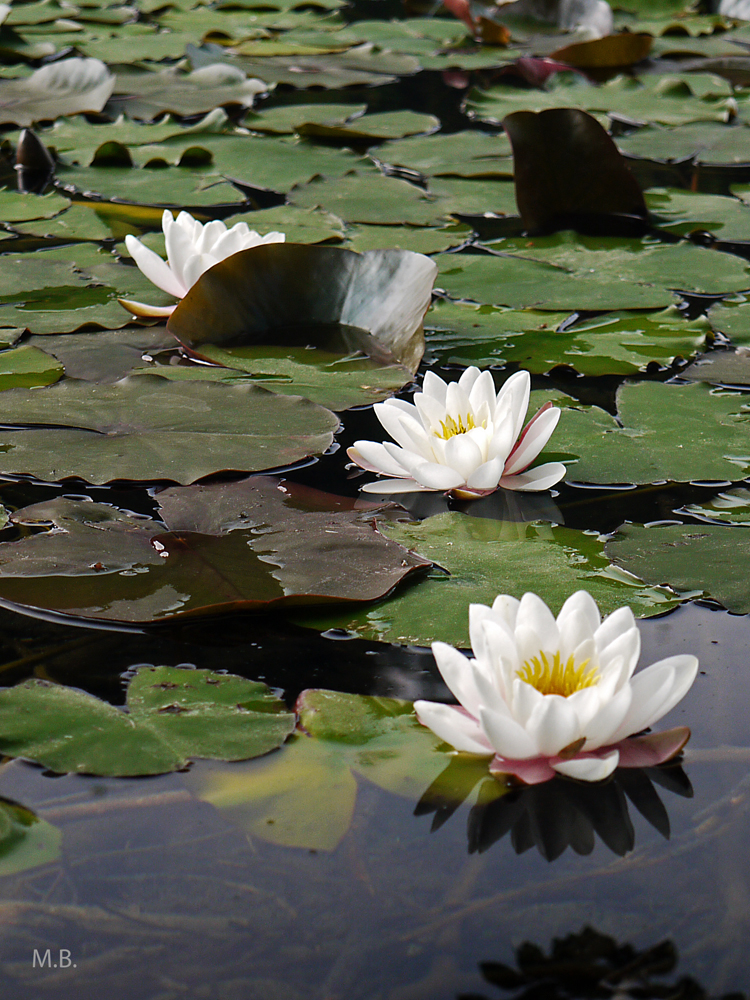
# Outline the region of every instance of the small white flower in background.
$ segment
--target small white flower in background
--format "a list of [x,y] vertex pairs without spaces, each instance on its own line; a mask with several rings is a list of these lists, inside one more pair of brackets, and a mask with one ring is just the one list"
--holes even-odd
[[508,379],[496,395],[492,374],[469,366],[457,382],[447,383],[429,370],[424,376],[423,391],[414,394],[414,405],[393,397],[374,406],[375,413],[385,429],[398,444],[359,440],[348,451],[348,456],[366,471],[397,477],[365,484],[364,492],[389,493],[424,491],[450,491],[456,496],[468,498],[486,495],[501,487],[513,490],[534,491],[545,490],[563,478],[566,470],[562,463],[550,463],[528,470],[548,441],[559,419],[560,409],[547,404],[523,427],[529,401],[530,375],[521,370]]
[[[125,236],[126,246],[141,272],[156,286],[179,299],[183,297],[203,273],[219,262],[236,253],[262,244],[285,242],[285,234],[274,231],[262,237],[243,222],[237,223],[229,230],[222,221],[215,220],[204,225],[183,210],[175,220],[170,211],[164,211],[162,220],[167,256],[167,262],[132,235]],[[133,314],[140,316],[169,316],[177,305],[158,307],[123,299],[119,302]]]
[[623,606],[602,621],[595,601],[586,591],[578,591],[567,600],[556,620],[539,596],[527,592],[520,601],[508,595],[498,595],[492,606],[470,605],[469,623],[474,660],[441,641],[431,645],[440,672],[460,707],[418,700],[414,705],[419,721],[459,751],[494,757],[489,769],[495,774],[512,774],[528,785],[546,781],[557,773],[587,781],[603,780],[619,766],[649,766],[674,757],[688,739],[690,730],[684,729],[627,739],[654,724],[680,701],[697,677],[698,659],[691,655],[674,655],[634,674],[640,651],[640,635],[631,610]]

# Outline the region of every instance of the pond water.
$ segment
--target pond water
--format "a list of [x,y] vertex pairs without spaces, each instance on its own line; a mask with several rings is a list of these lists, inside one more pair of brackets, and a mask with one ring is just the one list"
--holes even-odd
[[[750,96],[747,23],[671,0],[613,3],[616,57],[588,48],[594,5],[583,3],[579,34],[523,19],[499,35],[496,9],[467,36],[461,20],[415,2],[171,2],[55,4],[15,2],[1,27],[0,286],[0,517],[0,607],[0,989],[7,1000],[302,1000],[580,1000],[748,1000],[750,781],[750,582],[750,449],[747,445],[750,329]],[[466,649],[468,604],[534,588],[555,608],[582,586],[608,611],[628,603],[639,618],[643,665],[684,652],[700,658],[698,679],[666,721],[693,731],[683,756],[655,767],[617,770],[611,780],[512,787],[432,744],[410,714],[414,700],[453,701],[428,646],[436,638]],[[396,394],[408,401],[429,369],[451,382],[470,364],[491,369],[497,388],[518,368],[532,373],[532,411],[551,401],[564,411],[544,458],[568,463],[567,481],[535,494],[501,490],[475,501],[431,493],[397,494],[398,505],[353,508],[369,475],[351,466],[346,449],[359,439],[384,439],[369,402]],[[256,255],[256,272],[219,266],[225,284],[182,302],[170,325],[208,367],[160,326],[138,326],[116,299],[172,303],[134,268],[123,238],[135,233],[160,253],[162,207],[287,235],[286,257]],[[587,164],[604,123],[646,193],[639,209],[595,200],[622,182],[619,153],[572,211],[565,198],[584,169],[557,147],[520,166],[500,123],[508,113],[585,110]],[[419,332],[374,331],[393,290],[369,276],[360,313],[332,316],[333,287],[364,259],[332,249],[417,251],[438,264],[423,361]],[[181,735],[175,673],[159,673],[163,697],[147,720],[134,692],[155,666],[216,687],[242,678],[265,685],[253,723],[278,723],[280,736],[255,751],[232,753],[232,727],[258,693],[250,684],[201,731]],[[79,56],[98,61],[99,111],[85,101],[26,85],[29,74]],[[513,170],[531,205],[582,230],[560,232],[517,215]],[[286,349],[299,302],[325,305]],[[177,749],[163,766],[148,759],[149,739],[170,736]],[[349,549],[327,545],[328,519],[353,537]],[[361,554],[377,525],[391,556]],[[13,741],[15,719],[33,718],[33,739]],[[134,719],[144,751],[117,724]],[[3,701],[27,690],[47,702]],[[255,77],[277,86],[257,99]],[[255,330],[270,316],[273,344]],[[42,145],[18,132],[32,122]]]

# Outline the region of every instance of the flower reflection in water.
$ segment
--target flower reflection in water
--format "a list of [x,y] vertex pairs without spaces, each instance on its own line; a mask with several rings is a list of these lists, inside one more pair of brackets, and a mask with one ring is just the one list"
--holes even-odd
[[[678,952],[672,941],[666,940],[640,951],[628,943],[622,944],[590,927],[585,927],[578,933],[572,933],[563,938],[554,938],[548,956],[536,943],[524,942],[516,951],[516,969],[499,962],[481,962],[480,967],[484,980],[507,993],[514,991],[513,1000],[592,1000],[616,996],[622,1000],[663,1000],[710,1000],[708,992],[692,977],[684,975],[670,982],[663,981],[665,976],[672,976],[678,966]],[[456,1000],[490,1000],[483,994],[462,994]],[[745,994],[734,993],[723,996],[720,1000],[745,1000]]]
[[[594,848],[597,835],[615,854],[623,856],[634,848],[635,832],[630,816],[628,802],[665,838],[670,838],[669,816],[655,786],[684,797],[692,797],[692,786],[681,765],[670,764],[646,768],[619,768],[608,782],[594,785],[558,777],[546,783],[530,786],[504,785],[493,778],[480,778],[476,801],[468,816],[468,848],[470,853],[485,851],[508,834],[515,853],[522,854],[534,846],[547,861],[554,861],[569,847],[578,855],[588,855]],[[446,822],[472,790],[469,784],[478,772],[465,770],[461,758],[455,758],[422,795],[415,811],[416,815],[434,813],[432,831],[436,830]]]

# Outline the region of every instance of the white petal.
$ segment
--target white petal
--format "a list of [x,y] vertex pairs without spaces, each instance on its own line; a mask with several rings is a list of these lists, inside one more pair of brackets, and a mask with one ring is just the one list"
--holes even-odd
[[513,428],[512,441],[516,440],[521,432],[528,407],[530,392],[531,381],[529,373],[525,371],[519,371],[510,377],[501,388],[496,397],[496,412],[498,416],[509,411],[513,417]]
[[478,628],[484,635],[484,647],[488,661],[496,671],[505,662],[514,676],[521,666],[515,635],[506,623],[498,620],[494,615],[485,619]]
[[413,399],[420,418],[426,430],[431,433],[436,433],[441,431],[441,423],[446,421],[447,413],[445,406],[433,397],[424,393],[414,393]]
[[478,723],[456,707],[427,701],[416,701],[413,706],[420,722],[429,728],[441,739],[460,751],[487,756],[494,755],[494,751]]
[[423,459],[427,458],[429,454],[429,448],[427,436],[420,424],[410,413],[405,413],[400,409],[386,403],[376,404],[373,409],[379,421],[386,431],[399,445],[408,450],[416,450]]
[[519,759],[526,759],[538,756],[538,751],[533,741],[527,732],[517,723],[512,719],[500,716],[483,707],[480,711],[480,723],[487,737],[497,753],[508,760]]
[[389,454],[382,443],[362,440],[358,440],[347,451],[349,458],[368,471],[391,476],[400,476],[409,477],[408,471],[402,467],[400,463]]
[[183,281],[191,288],[205,272],[219,262],[218,258],[209,253],[191,255],[184,263],[182,271]]
[[539,642],[537,653],[542,649],[553,653],[559,649],[560,637],[555,618],[545,602],[536,594],[528,592],[523,595],[518,610],[516,622],[516,635],[523,628],[532,630],[538,636]]
[[625,606],[618,609],[605,618],[600,627],[595,631],[594,636],[599,650],[604,650],[618,636],[636,626],[633,613],[629,607]]
[[461,475],[461,483],[466,483],[470,475],[477,470],[482,463],[483,459],[480,449],[474,441],[466,434],[457,434],[447,440],[445,454],[446,464]]
[[170,316],[176,307],[176,304],[169,306],[154,306],[136,301],[122,298],[118,298],[118,302],[133,315],[146,318],[162,318]]
[[499,485],[503,488],[516,491],[540,491],[548,489],[565,477],[567,470],[564,464],[555,462],[556,463],[548,463],[526,471],[512,475],[503,475],[500,480]]
[[[477,366],[470,366],[464,370],[458,381],[458,383],[468,398],[469,398],[473,387],[482,374]],[[493,402],[495,396],[493,382],[493,390],[492,394]],[[483,374],[490,374],[488,371]]]
[[423,486],[412,479],[390,479],[386,480],[380,480],[365,484],[359,488],[361,492],[376,494],[390,494],[420,492],[432,492],[431,489]]
[[423,462],[413,467],[412,474],[418,483],[432,490],[446,491],[462,485],[464,481],[462,475],[449,467],[433,463]]
[[581,737],[576,714],[565,698],[557,695],[546,695],[534,710],[529,718],[526,729],[538,747],[538,752],[544,756],[553,756]]
[[579,590],[569,597],[563,605],[557,619],[559,628],[569,617],[579,619],[586,624],[581,633],[586,632],[592,636],[601,623],[601,617],[597,603],[587,591]]
[[435,400],[444,408],[445,404],[447,389],[447,383],[433,372],[429,370],[424,375],[422,386],[423,393]]
[[189,290],[173,272],[165,261],[157,254],[132,235],[126,235],[125,240],[127,249],[141,272],[155,285],[169,294],[182,298]]
[[493,613],[497,615],[501,621],[505,622],[511,629],[515,629],[520,602],[518,599],[506,594],[502,594],[497,596],[492,606]]
[[[651,714],[641,728],[649,728],[675,707],[679,701],[683,698],[695,680],[698,670],[699,662],[696,657],[688,654],[681,654],[669,658],[654,665],[663,667],[668,666],[674,671],[673,684],[668,696]],[[635,689],[632,696],[634,701],[639,696]],[[633,687],[637,675],[630,682]],[[640,672],[646,674],[646,670]]]
[[189,288],[188,284],[184,275],[184,270],[189,260],[196,255],[196,249],[195,242],[185,226],[179,224],[182,212],[177,224],[170,225],[165,231],[165,243],[169,265],[174,274]]
[[512,708],[513,716],[522,727],[526,728],[529,718],[541,703],[545,696],[531,685],[516,676],[512,681]]
[[619,762],[619,752],[615,750],[602,757],[585,758],[581,757],[553,764],[554,769],[565,776],[584,781],[602,781],[614,772]]
[[617,742],[612,738],[624,721],[632,702],[632,689],[629,684],[622,688],[611,698],[602,704],[600,710],[584,727],[583,733],[586,737],[585,750],[592,750]]
[[658,662],[635,674],[631,680],[632,698],[631,706],[622,723],[611,737],[611,742],[615,743],[650,726],[668,712],[686,693],[696,676],[699,663],[695,657],[687,655],[679,655]]
[[434,642],[431,648],[438,668],[446,684],[456,699],[474,718],[478,718],[480,703],[480,699],[474,681],[474,674],[469,659],[452,646],[442,642]]
[[526,426],[519,440],[510,455],[506,464],[505,475],[513,475],[523,471],[535,460],[547,443],[558,423],[561,410],[555,406],[539,411]]
[[641,637],[637,626],[632,628],[618,635],[603,649],[599,646],[599,659],[600,669],[603,674],[608,671],[610,663],[616,659],[621,658],[625,665],[621,683],[631,677],[634,671],[640,655],[641,645]]
[[504,462],[502,458],[495,458],[478,466],[466,479],[466,484],[469,488],[483,490],[491,490],[496,488],[503,470]]
[[470,404],[468,396],[461,386],[459,382],[453,382],[448,385],[446,395],[446,413],[456,421],[460,418],[466,416],[470,410]]
[[484,620],[492,617],[492,609],[485,605],[476,603],[469,606],[469,634],[472,649],[476,658],[485,657],[486,642],[483,627],[482,629],[481,624]]

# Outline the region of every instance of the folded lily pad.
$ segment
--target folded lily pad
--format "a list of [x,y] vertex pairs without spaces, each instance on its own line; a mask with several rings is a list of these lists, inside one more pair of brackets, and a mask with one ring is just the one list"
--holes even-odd
[[165,667],[142,667],[137,670],[127,690],[127,713],[83,692],[35,679],[0,691],[0,753],[33,760],[55,771],[115,776],[158,774],[185,768],[193,757],[240,760],[265,754],[281,745],[294,728],[295,717],[266,685],[229,674]]
[[750,614],[750,582],[746,569],[745,557],[750,557],[750,533],[746,526],[723,526],[714,524],[643,527],[639,525],[624,525],[607,544],[606,551],[615,563],[655,584],[667,584],[677,590],[692,591],[720,602],[726,609],[739,614]]
[[714,389],[702,383],[675,385],[653,382],[622,385],[617,394],[617,419],[597,407],[587,407],[560,396],[557,402],[565,408],[545,458],[554,453],[568,464],[568,478],[587,483],[638,483],[707,481],[735,481],[750,474],[750,450],[747,445],[746,425],[748,409],[747,397],[741,393]]
[[437,640],[463,647],[469,646],[468,609],[471,603],[491,604],[499,592],[520,596],[531,589],[557,611],[572,591],[583,588],[591,593],[604,613],[628,603],[639,616],[658,614],[674,606],[680,599],[666,590],[645,586],[640,580],[613,569],[604,554],[603,542],[584,532],[557,526],[498,521],[452,512],[429,517],[418,525],[390,525],[386,530],[389,537],[429,558],[444,570],[433,570],[423,583],[356,615],[294,616],[297,623],[321,629],[342,628],[361,637],[382,641],[427,645]]
[[322,453],[330,444],[339,421],[331,412],[299,397],[277,395],[255,386],[191,383],[175,386],[157,377],[133,377],[108,386],[65,380],[44,390],[9,389],[4,398],[3,422],[25,429],[0,431],[0,465],[6,474],[29,474],[46,481],[78,477],[94,484],[120,479],[143,480],[165,479],[187,484],[212,473],[229,469],[252,471],[287,465],[309,455]]
[[379,361],[398,362],[415,372],[424,351],[422,321],[429,304],[436,268],[432,260],[422,255],[400,250],[371,251],[362,255],[340,248],[280,243],[263,245],[236,254],[213,266],[199,278],[169,318],[167,328],[185,345],[198,352],[207,341],[223,348],[267,343],[310,344],[334,351],[326,334],[334,333],[334,343],[340,343],[340,329],[352,331],[343,341]]
[[489,306],[475,306],[444,301],[435,304],[425,319],[427,352],[442,363],[487,366],[514,363],[533,373],[544,373],[558,365],[568,365],[583,375],[631,374],[654,362],[666,367],[679,358],[688,359],[704,347],[710,328],[705,318],[688,322],[675,306],[656,312],[611,312],[561,327],[568,316],[564,313],[504,310]]
[[259,611],[290,606],[371,601],[380,598],[413,571],[426,568],[430,563],[379,534],[372,524],[371,505],[359,512],[351,501],[258,477],[240,482],[166,490],[158,495],[160,521],[136,516],[107,505],[61,498],[24,508],[13,514],[13,523],[30,527],[51,526],[53,530],[0,544],[0,596],[20,609],[42,609],[92,620],[141,622],[215,614],[229,610]]

